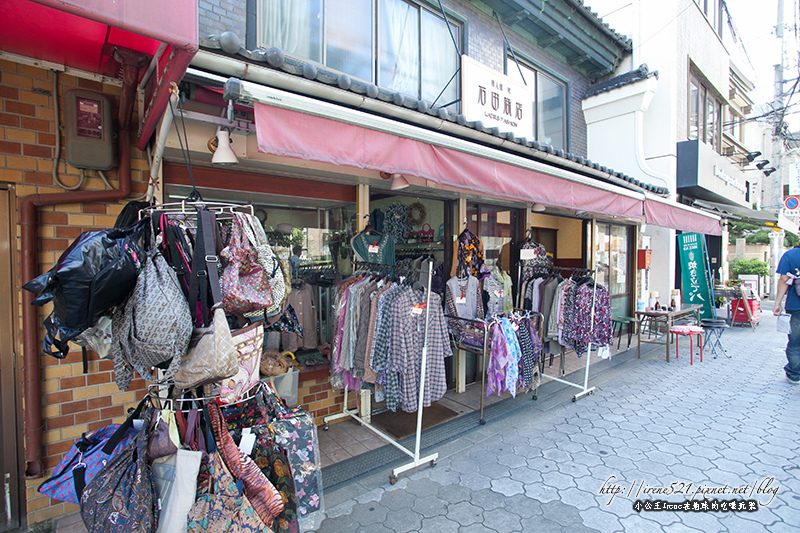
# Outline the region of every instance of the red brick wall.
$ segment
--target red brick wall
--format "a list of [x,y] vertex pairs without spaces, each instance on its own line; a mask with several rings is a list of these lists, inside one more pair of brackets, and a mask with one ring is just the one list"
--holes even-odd
[[[342,412],[344,401],[344,394],[342,390],[336,390],[331,387],[329,368],[317,370],[301,372],[298,385],[298,405],[301,406],[313,416],[317,427],[323,424],[323,417]],[[357,393],[350,391],[348,395],[348,408],[357,409]]]
[[[18,199],[31,194],[59,193],[64,191],[53,183],[52,170],[56,134],[53,101],[53,72],[33,66],[0,60],[0,181],[13,184]],[[90,352],[89,373],[83,374],[80,351],[73,351],[62,361],[46,355],[41,355],[44,432],[43,436],[45,465],[48,474],[81,433],[123,420],[125,410],[143,396],[144,381],[136,378],[127,391],[120,391],[114,382],[111,361],[103,361]],[[96,204],[51,206],[39,208],[39,273],[51,268],[63,250],[83,231],[111,227],[125,202],[117,204]],[[27,523],[37,522],[79,510],[77,506],[52,500],[39,494],[36,489],[44,478],[27,481]],[[117,105],[122,86],[114,80],[87,79],[61,73],[58,77],[60,119],[63,125],[63,95],[70,89],[79,88],[103,93]],[[134,139],[132,147],[132,175],[134,195],[144,193],[149,172],[146,157],[136,148]],[[75,185],[79,180],[79,170],[64,164],[64,136],[58,176],[65,185]],[[82,190],[105,190],[104,184],[93,171],[88,171]],[[105,173],[114,188],[118,187],[117,172],[115,168]],[[19,272],[19,229],[17,229],[16,252],[12,258]],[[50,310],[49,305],[38,314],[42,320]],[[18,291],[26,280],[17,279]],[[135,138],[137,116],[131,129]],[[22,353],[22,346],[17,346],[16,353]],[[19,443],[21,453],[24,442]]]

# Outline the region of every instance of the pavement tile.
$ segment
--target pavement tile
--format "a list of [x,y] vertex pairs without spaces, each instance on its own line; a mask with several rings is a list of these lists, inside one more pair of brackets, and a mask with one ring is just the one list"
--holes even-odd
[[439,490],[438,494],[439,498],[450,503],[456,503],[468,501],[472,498],[473,492],[474,491],[467,487],[457,483],[457,484],[442,485]]
[[508,497],[525,493],[524,485],[520,482],[509,478],[504,478],[496,480],[492,480],[491,485],[491,490],[502,494]]
[[613,532],[622,531],[622,526],[618,518],[614,515],[596,508],[592,508],[579,512],[585,526],[605,532]]
[[497,458],[497,462],[512,469],[527,465],[525,457],[517,455],[513,453],[508,453],[501,455]]
[[460,476],[459,472],[443,466],[437,465],[430,470],[429,477],[430,480],[442,485],[447,485],[457,483],[460,481]]
[[492,510],[505,507],[507,497],[499,493],[487,489],[474,492],[470,501],[473,504],[480,507],[485,510]]
[[414,501],[412,505],[412,509],[424,517],[431,517],[445,514],[447,505],[447,502],[435,496],[429,495],[422,497],[418,496]]
[[660,533],[664,531],[661,525],[657,523],[647,519],[641,515],[637,514],[619,519],[625,531],[634,531],[638,533]]
[[359,504],[355,506],[349,516],[360,525],[364,526],[368,526],[376,524],[383,524],[385,521],[389,510],[385,507],[375,502],[371,502],[364,504]]
[[462,473],[460,479],[460,484],[472,491],[476,491],[490,488],[491,484],[491,479],[478,473],[473,472],[471,473]]
[[535,521],[542,516],[543,512],[542,504],[524,495],[517,495],[506,498],[505,503],[505,508],[511,512],[520,516],[523,520],[523,526],[526,521],[533,519]]
[[483,509],[465,501],[457,503],[448,505],[446,517],[453,521],[457,522],[461,526],[467,526],[471,524],[478,523],[483,520]]
[[560,496],[559,490],[553,487],[542,484],[536,484],[532,485],[528,485],[524,487],[526,496],[542,503],[558,500]]
[[535,483],[541,483],[543,479],[541,473],[537,470],[532,469],[528,467],[520,467],[511,471],[511,479],[523,483],[523,485],[527,485]]
[[560,491],[560,497],[562,502],[580,510],[584,510],[598,506],[597,502],[595,501],[594,494],[586,492],[575,487],[571,487]]
[[443,516],[438,516],[431,518],[423,518],[420,531],[423,531],[427,533],[458,533],[459,529],[459,525],[458,523]]
[[486,511],[483,514],[484,519],[483,523],[496,530],[501,532],[519,530],[522,528],[522,519],[518,516],[509,512],[505,509],[494,509],[496,510]]

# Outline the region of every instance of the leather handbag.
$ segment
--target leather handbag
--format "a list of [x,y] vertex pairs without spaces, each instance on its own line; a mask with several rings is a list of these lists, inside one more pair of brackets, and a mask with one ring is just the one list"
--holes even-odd
[[235,344],[224,312],[220,306],[216,308],[212,324],[206,328],[194,328],[187,352],[182,359],[181,364],[175,375],[175,385],[183,390],[195,388],[202,385],[214,383],[233,376],[239,371]]
[[38,487],[39,492],[53,499],[78,504],[85,486],[110,459],[119,451],[132,442],[138,431],[133,428],[133,421],[140,416],[145,403],[146,399],[138,405],[136,409],[123,424],[110,424],[91,433],[84,433],[81,437],[62,458],[54,470],[53,475]]
[[113,316],[111,356],[114,362],[115,378],[120,390],[128,389],[134,369],[146,380],[157,381],[150,371],[153,366],[166,365],[163,380],[169,380],[174,377],[188,346],[192,333],[192,317],[188,303],[179,285],[177,276],[160,253],[154,253],[145,258],[145,265],[130,296],[124,306],[118,307]]
[[261,361],[261,354],[264,337],[264,324],[260,321],[244,328],[234,331],[233,336],[238,362],[238,372],[233,376],[220,382],[220,402],[227,404],[234,403],[240,399],[259,382],[259,368]]
[[248,214],[239,213],[235,214],[241,218],[242,227],[247,240],[257,253],[257,262],[269,276],[270,293],[272,300],[272,305],[267,308],[267,312],[271,313],[279,311],[283,302],[287,295],[287,288],[280,262],[270,246],[263,227],[257,218]]
[[249,456],[242,452],[231,437],[220,409],[215,403],[208,403],[206,408],[210,419],[212,430],[219,452],[234,478],[242,481],[244,486],[244,493],[266,525],[271,525],[275,518],[280,515],[284,507],[280,494]]
[[220,279],[223,309],[229,314],[241,314],[270,308],[273,303],[270,288],[270,274],[258,264],[256,249],[250,245],[244,233],[243,216],[238,215],[233,218],[229,245],[219,253],[227,262]]
[[227,533],[268,532],[272,531],[260,517],[226,466],[219,452],[214,452],[206,457],[206,468],[209,478],[206,483],[199,483],[195,502],[188,514],[188,533]]
[[151,409],[146,415],[144,426],[131,443],[116,454],[94,477],[87,485],[80,500],[82,518],[89,533],[116,533],[122,531],[151,532],[156,530],[158,522],[158,495],[151,467],[147,455],[148,440],[153,428],[155,410]]

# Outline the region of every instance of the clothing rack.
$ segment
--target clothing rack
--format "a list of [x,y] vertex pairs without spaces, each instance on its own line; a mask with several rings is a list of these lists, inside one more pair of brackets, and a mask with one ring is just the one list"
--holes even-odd
[[139,219],[154,212],[162,212],[172,216],[179,215],[192,216],[197,215],[197,208],[205,208],[216,214],[218,219],[232,218],[234,212],[243,212],[254,216],[254,209],[252,205],[248,204],[239,204],[216,202],[201,200],[183,200],[179,202],[166,203],[148,207],[139,211]]
[[[328,430],[330,421],[351,417],[405,454],[412,458],[411,462],[393,469],[389,478],[390,484],[394,485],[398,480],[398,475],[428,462],[431,467],[435,466],[438,458],[438,452],[424,457],[420,457],[420,449],[426,373],[427,365],[428,332],[430,313],[430,287],[433,271],[433,264],[430,260],[427,264],[428,270],[425,315],[425,330],[422,351],[417,419],[414,451],[407,449],[394,439],[359,416],[348,408],[348,388],[344,388],[344,400],[342,412],[334,415],[329,415],[323,418],[324,425],[323,429]],[[404,270],[411,270],[377,263],[355,262],[356,270],[373,270],[380,273],[394,270],[398,275]]]
[[[481,387],[480,412],[479,425],[485,425],[486,421],[484,415],[484,406],[486,394],[486,364],[489,354],[489,326],[494,322],[495,318],[518,318],[521,316],[525,318],[537,317],[538,329],[540,339],[542,338],[543,320],[543,316],[541,313],[515,308],[510,316],[505,314],[497,315],[491,319],[487,320],[483,319],[471,319],[450,315],[445,315],[445,318],[449,320],[457,320],[482,325],[484,332],[484,338],[481,351],[477,348],[457,341],[451,331],[450,334],[451,342],[457,349],[482,356],[481,371]],[[538,383],[534,388],[533,400],[537,400]]]
[[[588,387],[589,374],[592,345],[590,341],[587,348],[583,384],[581,384],[549,375],[544,373],[543,365],[540,360],[540,375],[560,383],[579,389],[581,391],[573,395],[572,400],[574,402],[580,398],[588,394],[593,394],[595,387]],[[562,271],[569,271],[579,275],[583,274],[587,275],[596,273],[594,269],[571,267],[548,266],[547,269],[555,272]],[[594,322],[596,295],[596,284],[594,284],[592,294],[592,300],[590,324],[590,331],[594,332]],[[518,264],[518,277],[520,287],[522,286],[521,279],[522,262]]]

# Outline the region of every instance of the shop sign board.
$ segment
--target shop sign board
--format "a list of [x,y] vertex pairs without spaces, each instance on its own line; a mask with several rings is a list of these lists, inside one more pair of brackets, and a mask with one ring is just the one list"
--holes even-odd
[[796,163],[789,166],[789,195],[793,196],[800,195],[800,163]]
[[501,132],[511,132],[518,137],[533,138],[533,92],[531,88],[463,54],[461,63],[462,79],[462,110],[468,121],[482,121],[485,127],[498,127]]
[[682,292],[685,305],[703,305],[699,318],[716,318],[712,289],[710,284],[708,272],[708,258],[703,235],[696,233],[686,233],[678,235],[678,244],[682,275]]

